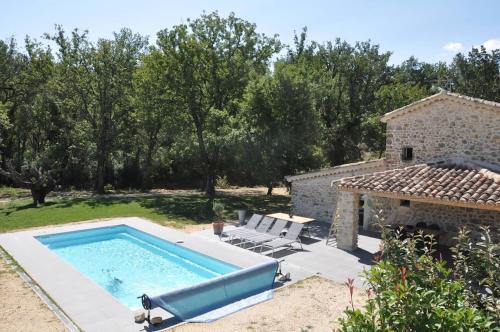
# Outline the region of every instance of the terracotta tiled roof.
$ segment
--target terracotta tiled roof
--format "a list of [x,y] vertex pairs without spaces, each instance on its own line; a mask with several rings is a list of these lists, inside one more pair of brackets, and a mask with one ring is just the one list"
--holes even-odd
[[432,164],[421,164],[402,168],[341,179],[339,186],[341,190],[360,192],[369,192],[399,196],[403,196],[420,200],[429,200],[455,202],[459,205],[481,205],[495,209],[500,209],[500,174],[485,168],[462,164],[436,163]]

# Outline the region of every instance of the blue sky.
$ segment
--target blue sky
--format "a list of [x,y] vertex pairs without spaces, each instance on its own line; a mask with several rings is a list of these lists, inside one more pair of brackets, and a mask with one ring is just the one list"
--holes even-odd
[[129,27],[135,32],[150,36],[150,41],[154,42],[156,32],[200,15],[203,10],[208,11],[218,10],[220,14],[225,15],[232,11],[238,16],[252,22],[256,23],[259,31],[268,34],[279,34],[282,42],[291,43],[294,31],[299,31],[307,25],[309,38],[321,42],[338,38],[352,42],[369,40],[380,45],[382,50],[394,52],[390,63],[399,63],[412,55],[427,62],[450,61],[457,51],[468,51],[471,47],[484,44],[489,48],[500,48],[500,0],[452,1],[436,0],[398,1],[394,0],[350,1],[320,1],[313,0],[295,1],[249,0],[189,1],[147,0],[141,1],[119,0],[82,0],[78,1],[46,0],[11,0],[1,1],[0,38],[4,40],[12,36],[21,41],[27,35],[38,38],[45,32],[54,32],[54,24],[62,24],[67,31],[76,27],[89,30],[91,38],[108,37],[122,27]]

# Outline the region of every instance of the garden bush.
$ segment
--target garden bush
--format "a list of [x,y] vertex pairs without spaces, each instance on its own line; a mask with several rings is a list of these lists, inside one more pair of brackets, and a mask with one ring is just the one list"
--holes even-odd
[[[363,308],[346,308],[346,317],[341,320],[340,331],[500,331],[498,311],[499,307],[498,298],[499,259],[498,246],[491,242],[489,231],[484,229],[483,240],[477,243],[471,240],[468,232],[462,230],[457,239],[458,244],[453,248],[454,255],[450,266],[434,249],[434,239],[421,233],[403,240],[398,232],[390,232],[382,226],[382,248],[374,266],[364,272],[369,298]],[[352,282],[347,282],[349,287],[352,295]]]

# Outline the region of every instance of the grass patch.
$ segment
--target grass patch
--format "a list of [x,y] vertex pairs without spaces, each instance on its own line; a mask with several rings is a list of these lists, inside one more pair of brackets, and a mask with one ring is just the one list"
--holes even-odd
[[[10,202],[0,206],[0,232],[5,232],[20,229],[103,218],[124,217],[138,216],[152,220],[164,225],[179,227],[190,224],[200,224],[212,222],[215,218],[212,209],[212,203],[210,199],[201,195],[167,195],[163,196],[134,197],[122,198],[95,198],[57,199],[35,208],[31,206],[31,201],[26,199]],[[273,196],[259,196],[251,195],[243,196],[224,195],[216,197],[216,200],[222,202],[226,207],[225,218],[230,219],[237,219],[235,210],[243,204],[247,206],[252,213],[262,213],[285,212],[289,211],[289,197],[277,195]]]
[[0,199],[16,198],[21,197],[29,197],[31,192],[27,189],[19,188],[8,187],[4,186],[0,186]]

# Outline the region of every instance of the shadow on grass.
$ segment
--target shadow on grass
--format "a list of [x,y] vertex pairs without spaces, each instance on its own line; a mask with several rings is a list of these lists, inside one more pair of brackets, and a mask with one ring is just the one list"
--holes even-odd
[[[82,220],[89,218],[98,218],[101,213],[108,217],[107,208],[113,209],[113,214],[120,215],[123,207],[123,214],[127,216],[136,215],[140,217],[150,217],[159,221],[163,217],[178,224],[200,224],[209,223],[216,219],[212,209],[213,200],[203,195],[169,195],[159,196],[133,197],[102,197],[80,198],[66,198],[48,202],[38,208],[44,211],[50,210],[51,216],[45,216],[47,223],[52,223],[58,218],[67,223],[69,219]],[[251,213],[262,213],[285,212],[289,211],[289,198],[285,196],[244,196],[220,195],[214,199],[225,205],[224,218],[228,220],[238,219],[236,211],[244,207]],[[23,203],[0,209],[0,216],[10,217],[11,214],[25,210],[30,212],[23,217],[23,226],[31,225],[30,220],[38,214],[37,209],[28,204]],[[68,218],[65,210],[71,211],[75,215]],[[43,222],[37,219],[39,225]],[[97,210],[91,214],[87,212]]]
[[[160,196],[144,198],[138,201],[140,205],[146,208],[154,210],[155,212],[169,217],[194,220],[198,223],[209,223],[216,219],[216,217],[212,210],[213,200],[205,196]],[[215,197],[215,200],[225,205],[224,219],[237,219],[237,215],[236,211],[244,207],[248,209],[250,213],[271,213],[279,211],[287,212],[289,209],[289,198],[284,196],[248,196],[244,197],[236,196],[223,195]]]
[[28,203],[28,204],[16,206],[14,207],[7,207],[5,212],[3,214],[6,216],[8,216],[13,213],[16,212],[24,210],[34,208],[32,209],[37,208],[32,204],[34,203]]
[[193,220],[197,223],[208,223],[215,219],[215,216],[212,210],[212,202],[208,197],[200,196],[156,196],[152,197],[144,198],[138,201],[139,205],[145,208],[153,210],[155,212],[164,216],[176,219],[188,219]]

